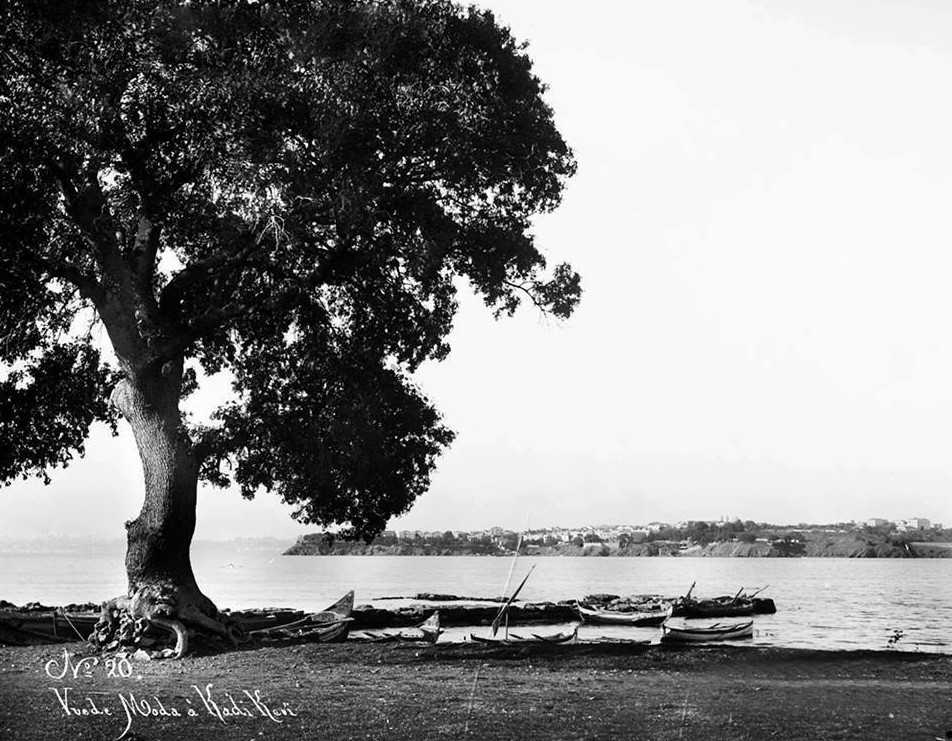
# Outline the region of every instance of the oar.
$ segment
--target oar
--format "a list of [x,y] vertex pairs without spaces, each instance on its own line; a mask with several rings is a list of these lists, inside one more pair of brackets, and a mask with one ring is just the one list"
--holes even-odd
[[500,609],[492,624],[492,635],[494,636],[498,633],[499,626],[503,618],[525,584],[535,567],[535,565],[533,565],[519,586]]

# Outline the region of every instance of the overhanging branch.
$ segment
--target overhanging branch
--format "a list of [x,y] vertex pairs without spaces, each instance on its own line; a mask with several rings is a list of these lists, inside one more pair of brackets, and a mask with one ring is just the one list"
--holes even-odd
[[544,314],[549,314],[548,307],[539,301],[535,294],[524,284],[518,284],[504,279],[503,284],[520,291],[529,297],[535,307],[539,309]]
[[115,278],[119,277],[123,271],[114,231],[103,229],[101,223],[107,214],[105,197],[93,175],[88,179],[87,188],[83,193],[77,188],[71,175],[62,164],[49,160],[46,164],[56,180],[64,197],[67,212],[77,225],[86,235],[93,247],[101,269]]
[[103,289],[100,283],[93,277],[89,275],[73,264],[64,260],[52,260],[28,250],[24,250],[21,255],[25,262],[29,263],[48,275],[65,281],[75,286],[79,290],[80,295],[91,300],[95,303],[103,297]]
[[220,278],[233,270],[248,264],[258,251],[263,248],[250,239],[247,243],[215,253],[203,259],[192,262],[173,277],[161,292],[160,305],[165,306],[180,299],[186,289],[200,284],[208,280]]
[[163,363],[180,356],[195,342],[227,324],[228,322],[246,315],[253,309],[250,305],[235,303],[220,307],[211,307],[193,321],[183,330],[174,337],[152,348],[155,363]]

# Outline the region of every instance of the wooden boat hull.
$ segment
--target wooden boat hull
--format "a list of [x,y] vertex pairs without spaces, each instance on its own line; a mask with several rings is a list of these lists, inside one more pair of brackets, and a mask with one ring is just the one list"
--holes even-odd
[[407,629],[398,631],[363,631],[362,633],[350,636],[353,638],[374,642],[413,642],[434,643],[438,641],[439,633],[427,633],[418,629]]
[[368,640],[374,642],[388,642],[401,641],[435,643],[443,631],[440,626],[440,619],[439,610],[419,626],[395,631],[365,631],[355,637],[361,640]]
[[673,617],[698,618],[712,618],[743,617],[753,615],[755,611],[754,603],[747,601],[736,603],[720,603],[716,601],[691,601],[674,604]]
[[550,644],[556,644],[561,645],[577,643],[578,625],[573,630],[548,635],[532,633],[529,637],[509,632],[508,637],[487,637],[470,634],[470,640],[477,643],[501,645]]
[[711,626],[694,628],[666,625],[662,626],[663,634],[661,641],[666,642],[699,643],[718,641],[748,639],[753,637],[753,620],[745,622],[724,625],[716,624]]
[[649,639],[635,639],[619,638],[611,636],[601,636],[595,639],[586,640],[587,643],[611,644],[615,644],[627,646],[647,647],[653,642]]
[[310,642],[328,643],[333,642],[340,642],[346,640],[352,618],[329,621],[318,625],[290,630],[283,629],[289,638]]
[[285,609],[265,611],[252,610],[240,612],[226,613],[227,617],[238,623],[247,633],[278,628],[298,622],[307,617],[307,613],[301,610]]
[[350,591],[335,603],[323,611],[306,616],[296,621],[278,627],[266,628],[249,631],[249,635],[256,636],[265,640],[291,640],[307,642],[338,642],[346,639],[352,620],[351,614],[353,609],[354,592]]
[[81,641],[87,640],[99,619],[99,613],[68,613],[57,611],[12,611],[0,611],[0,645],[37,645]]
[[543,643],[560,644],[573,644],[577,642],[578,626],[572,631],[548,635],[532,633],[532,638]]
[[575,608],[580,618],[587,623],[603,625],[638,627],[656,627],[663,624],[672,614],[672,609],[670,605],[665,609],[653,611],[637,611],[625,612],[592,608],[578,603]]
[[362,641],[377,643],[383,643],[396,642],[400,640],[399,634],[395,632],[381,631],[364,631],[360,633],[353,633],[349,635],[349,640]]

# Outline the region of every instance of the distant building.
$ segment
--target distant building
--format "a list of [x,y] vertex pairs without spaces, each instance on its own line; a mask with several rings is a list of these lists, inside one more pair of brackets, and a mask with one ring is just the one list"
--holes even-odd
[[880,518],[869,518],[865,524],[869,527],[883,527],[889,524],[888,520]]
[[908,518],[901,521],[898,526],[897,529],[901,531],[922,530],[931,528],[931,521],[926,518]]

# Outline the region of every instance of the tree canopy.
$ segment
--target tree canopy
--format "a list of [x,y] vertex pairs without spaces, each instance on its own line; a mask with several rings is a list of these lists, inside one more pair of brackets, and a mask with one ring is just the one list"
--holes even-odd
[[[7,0],[0,9],[0,359],[7,371],[0,379],[0,480],[46,473],[79,452],[94,420],[115,421],[108,400],[122,378],[172,385],[176,406],[203,375],[228,371],[236,391],[205,426],[181,422],[204,479],[219,485],[237,484],[245,497],[268,488],[293,505],[299,520],[320,525],[344,524],[352,536],[373,536],[426,489],[437,455],[454,437],[411,378],[423,360],[445,358],[461,277],[499,314],[509,314],[525,301],[557,317],[568,317],[580,297],[579,276],[563,263],[549,269],[530,232],[532,216],[555,208],[575,166],[523,46],[488,12],[439,0],[230,0]],[[116,360],[104,363],[90,330],[93,321],[104,325]]]

